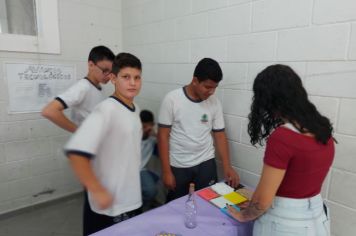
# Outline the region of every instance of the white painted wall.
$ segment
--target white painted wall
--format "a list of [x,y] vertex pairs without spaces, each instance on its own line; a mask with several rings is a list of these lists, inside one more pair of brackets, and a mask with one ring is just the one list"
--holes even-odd
[[196,62],[205,56],[217,59],[222,65],[224,76],[218,94],[223,104],[233,164],[239,172],[244,183],[256,186],[262,166],[263,149],[256,149],[250,145],[247,133],[247,117],[251,100],[251,85],[256,74],[266,66],[275,63],[284,63],[292,66],[302,78],[312,100],[323,114],[330,118],[334,125],[338,142],[335,161],[328,177],[323,186],[323,194],[331,208],[333,235],[354,235],[356,231],[356,149],[356,47],[356,1],[352,0],[176,0],[123,0],[123,49],[139,56],[143,62],[143,89],[137,100],[143,108],[151,109],[157,115],[161,99],[167,92],[190,82]]
[[[0,213],[6,212],[70,194],[82,190],[69,167],[67,160],[62,151],[63,146],[70,134],[61,130],[48,121],[41,117],[39,113],[22,114],[12,115],[7,113],[8,96],[7,91],[7,85],[4,80],[3,67],[3,62],[19,62],[65,64],[76,65],[78,79],[86,75],[88,54],[91,48],[98,45],[105,45],[112,49],[115,54],[122,50],[121,0],[88,0],[84,1],[78,0],[58,0],[59,22],[60,31],[61,51],[59,55],[28,53],[20,53],[0,51]],[[37,193],[47,189],[55,189],[55,193],[36,197],[32,197]],[[111,86],[107,84],[107,90],[111,90]]]

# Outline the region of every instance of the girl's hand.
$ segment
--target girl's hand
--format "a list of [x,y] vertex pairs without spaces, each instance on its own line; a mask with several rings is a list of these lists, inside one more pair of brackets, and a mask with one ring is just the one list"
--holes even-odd
[[229,213],[232,217],[238,221],[242,222],[242,220],[241,213],[231,206],[227,204],[227,208]]

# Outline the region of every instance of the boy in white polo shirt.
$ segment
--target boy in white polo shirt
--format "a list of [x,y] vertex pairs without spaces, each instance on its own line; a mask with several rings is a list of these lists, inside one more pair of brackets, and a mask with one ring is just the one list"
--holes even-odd
[[227,140],[224,129],[225,128],[221,104],[215,96],[212,96],[218,84],[222,79],[222,72],[220,66],[215,60],[208,58],[204,58],[197,65],[194,72],[194,76],[190,84],[182,88],[177,89],[167,94],[161,105],[159,116],[158,145],[162,166],[162,172],[163,182],[168,189],[167,202],[187,194],[189,189],[189,183],[194,182],[197,190],[213,184],[217,181],[217,173],[215,159],[215,153],[214,142],[218,155],[221,159],[225,178],[231,186],[236,187],[239,182],[239,177],[230,164]]
[[142,127],[137,106],[133,101],[135,96],[139,93],[141,86],[141,61],[133,55],[128,53],[121,53],[114,59],[112,72],[115,76],[111,80],[115,87],[115,91],[113,95],[100,103],[86,119],[74,134],[65,147],[65,151],[76,175],[87,191],[84,207],[83,221],[84,235],[88,235],[138,214],[138,208],[142,206],[140,183],[140,170]]
[[[86,77],[78,81],[63,93],[59,95],[42,110],[42,115],[58,126],[70,132],[74,132],[77,128],[93,109],[97,104],[104,100],[104,98],[100,84],[106,84],[109,80],[109,74],[111,73],[112,65],[115,56],[111,50],[104,46],[96,46],[90,51],[88,59],[88,72]],[[72,108],[71,115],[71,119],[68,119],[63,112],[65,108]]]

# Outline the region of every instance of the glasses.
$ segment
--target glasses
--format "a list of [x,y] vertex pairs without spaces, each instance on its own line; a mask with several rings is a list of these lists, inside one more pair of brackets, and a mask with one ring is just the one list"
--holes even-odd
[[100,69],[104,75],[107,75],[111,73],[111,70],[107,68],[103,68],[98,65],[94,63],[94,65]]

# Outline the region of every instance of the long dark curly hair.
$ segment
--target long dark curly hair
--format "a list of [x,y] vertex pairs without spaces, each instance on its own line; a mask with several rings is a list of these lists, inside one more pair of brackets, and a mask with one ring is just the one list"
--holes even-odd
[[250,136],[250,142],[254,145],[258,143],[263,146],[263,141],[267,138],[273,129],[286,122],[290,123],[302,133],[312,133],[317,141],[325,145],[332,136],[333,128],[328,118],[321,115],[313,104],[308,99],[307,93],[303,86],[300,78],[289,66],[277,64],[269,66],[257,75],[254,81],[253,88],[254,95],[249,116],[248,132]]

